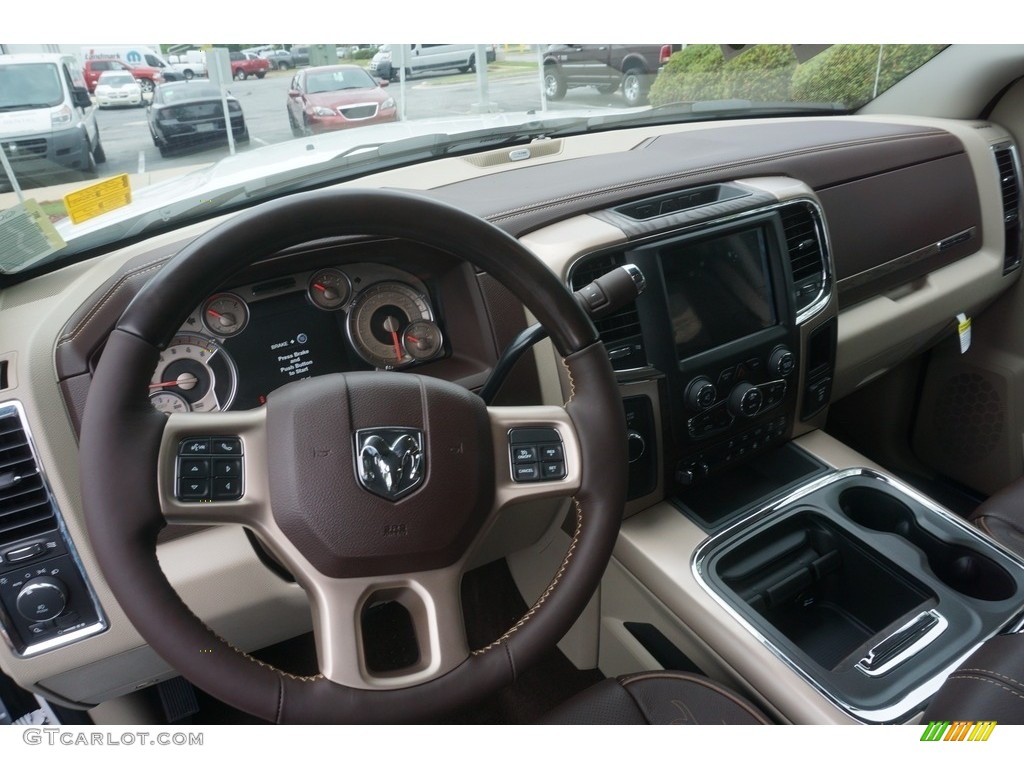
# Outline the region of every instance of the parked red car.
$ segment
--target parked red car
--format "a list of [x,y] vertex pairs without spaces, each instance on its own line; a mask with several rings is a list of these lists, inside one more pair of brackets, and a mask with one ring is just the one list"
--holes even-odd
[[375,123],[390,122],[397,119],[396,101],[383,90],[388,81],[378,81],[363,68],[352,65],[333,65],[302,69],[293,77],[288,95],[287,108],[289,123],[294,135],[301,136]]
[[271,66],[268,60],[253,54],[248,54],[240,52],[230,52],[230,62],[233,79],[244,80],[250,76],[254,76],[260,79],[264,78]]
[[89,93],[93,93],[100,76],[104,71],[129,71],[142,86],[143,93],[152,93],[155,87],[166,79],[161,69],[140,64],[133,66],[117,59],[109,58],[87,58],[83,68],[83,74]]

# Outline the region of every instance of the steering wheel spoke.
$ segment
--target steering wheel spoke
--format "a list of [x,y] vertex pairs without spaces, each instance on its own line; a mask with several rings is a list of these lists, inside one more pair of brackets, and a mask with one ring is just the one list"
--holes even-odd
[[168,416],[161,440],[158,473],[158,486],[162,510],[168,523],[193,525],[214,524],[253,524],[268,513],[266,414],[264,407],[252,411],[172,414]]
[[572,495],[579,489],[581,480],[581,452],[576,430],[570,417],[564,408],[556,406],[536,406],[518,407],[492,406],[487,409],[492,429],[495,472],[495,506],[496,510],[527,500],[552,497],[564,497]]
[[308,572],[300,579],[311,599],[319,667],[322,675],[333,682],[357,689],[394,689],[422,683],[443,675],[463,662],[469,655],[460,598],[461,568],[457,567],[379,578],[333,579]]

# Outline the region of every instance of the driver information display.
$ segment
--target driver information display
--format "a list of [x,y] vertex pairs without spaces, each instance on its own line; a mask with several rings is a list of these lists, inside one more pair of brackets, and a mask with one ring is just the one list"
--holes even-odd
[[321,311],[310,305],[302,293],[293,293],[252,303],[249,327],[239,336],[227,339],[223,344],[246,375],[240,378],[234,408],[246,409],[260,406],[270,392],[288,382],[348,369],[350,365],[345,349],[342,313]]

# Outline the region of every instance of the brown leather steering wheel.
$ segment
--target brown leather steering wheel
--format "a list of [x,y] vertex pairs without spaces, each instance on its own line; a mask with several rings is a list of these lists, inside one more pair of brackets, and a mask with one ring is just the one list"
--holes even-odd
[[[111,332],[95,372],[83,420],[80,451],[83,503],[93,548],[111,590],[142,637],[182,675],[218,699],[272,722],[376,723],[422,721],[467,704],[507,684],[557,642],[585,607],[604,571],[618,531],[625,496],[625,428],[620,397],[605,352],[591,323],[556,276],[514,239],[482,219],[420,196],[396,192],[328,190],[291,196],[241,212],[188,245],[143,288]],[[249,411],[163,416],[150,406],[146,388],[160,353],[200,297],[212,293],[242,267],[297,244],[345,234],[403,238],[450,252],[500,280],[547,328],[564,361],[573,393],[564,406],[486,407],[477,396],[451,383],[405,373],[334,374],[291,383],[272,393],[265,406]],[[298,678],[252,659],[217,636],[181,602],[155,558],[157,533],[166,523],[246,525],[291,572],[310,598],[321,674]],[[573,497],[577,527],[563,562],[543,594],[519,622],[487,648],[471,649],[466,641],[459,596],[460,579],[469,555],[501,512],[519,501],[544,496]],[[355,432],[399,425],[421,435],[425,464],[421,484],[396,501],[363,488],[356,476]],[[175,497],[176,457],[183,440],[237,436],[244,453],[244,494],[236,501],[186,503]],[[408,608],[420,650],[418,662],[396,673],[376,673],[367,665],[358,619],[369,600],[396,599]],[[511,478],[508,434],[513,428],[555,429],[564,446],[566,477],[545,482],[517,483]],[[383,536],[394,525],[402,526],[403,536]]]

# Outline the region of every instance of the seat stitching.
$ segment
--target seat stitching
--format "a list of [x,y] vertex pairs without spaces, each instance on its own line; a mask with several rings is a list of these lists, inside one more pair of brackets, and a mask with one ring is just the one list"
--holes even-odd
[[987,674],[1013,683],[1019,686],[1024,686],[1024,683],[1012,677],[991,670],[980,668],[962,668],[956,671],[959,673],[975,672],[973,673]]
[[1005,685],[997,681],[988,678],[972,675],[966,675],[954,673],[947,679],[957,679],[972,680],[993,685],[1000,688],[1014,696],[1024,699],[1024,695]]

